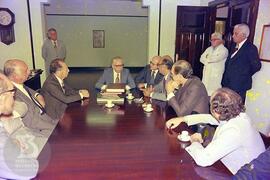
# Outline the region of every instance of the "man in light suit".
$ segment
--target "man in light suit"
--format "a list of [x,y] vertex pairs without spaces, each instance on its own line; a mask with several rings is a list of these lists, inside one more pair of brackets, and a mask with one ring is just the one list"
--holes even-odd
[[158,66],[159,72],[163,75],[163,79],[157,84],[152,88],[153,87],[145,88],[147,89],[143,90],[144,96],[149,97],[150,97],[153,99],[159,100],[162,101],[167,101],[166,85],[171,79],[170,72],[172,68],[173,64],[173,62],[169,59],[164,58],[163,60],[162,58],[158,64]]
[[[20,143],[14,143],[13,139],[9,137],[10,132],[5,127],[2,123],[4,123],[11,120],[13,115],[14,97],[15,89],[12,83],[2,74],[0,74],[0,178],[9,179],[30,179],[35,177],[38,171],[39,166],[37,160],[31,157],[26,154],[22,154]],[[20,159],[20,155],[24,155],[24,159]],[[22,163],[19,162],[24,162]]]
[[62,116],[67,106],[67,104],[73,102],[78,101],[84,98],[88,98],[90,93],[86,90],[80,90],[78,91],[72,88],[65,83],[64,79],[68,76],[69,72],[69,70],[67,66],[63,60],[59,59],[56,59],[51,62],[50,67],[50,73],[51,73],[47,78],[43,85],[41,90],[41,94],[44,96],[45,102],[45,107],[46,113],[54,119],[60,119]]
[[163,76],[159,71],[158,67],[158,63],[161,61],[161,57],[159,56],[154,56],[151,60],[149,65],[146,65],[142,71],[141,70],[137,76],[136,76],[134,80],[138,88],[141,89],[147,86],[153,85],[151,86],[153,86],[157,84],[162,80]]
[[45,40],[42,47],[42,56],[45,61],[46,72],[47,76],[50,74],[49,71],[49,67],[52,60],[57,59],[63,59],[63,61],[66,57],[66,48],[63,42],[63,41],[57,39],[57,33],[56,29],[52,28],[50,28],[47,33],[48,39]]
[[126,84],[126,90],[129,90],[135,88],[135,83],[128,69],[123,68],[124,65],[121,57],[117,56],[112,59],[112,68],[109,68],[105,69],[102,75],[97,82],[95,86],[97,89],[102,90],[106,89],[107,85],[111,83],[122,83]]
[[168,104],[172,107],[178,116],[183,116],[193,114],[209,113],[209,98],[206,89],[204,85],[198,77],[192,76],[193,71],[191,65],[187,61],[183,60],[179,60],[173,65],[171,73],[173,79],[167,83],[166,87]]
[[225,62],[228,55],[228,51],[226,47],[225,48],[223,44],[222,35],[216,32],[211,35],[211,46],[207,48],[203,54],[201,56],[200,61],[203,65],[204,64],[202,81],[204,84],[207,90],[209,97],[216,90],[221,87],[221,83],[223,72],[224,72]]
[[236,44],[227,59],[225,65],[225,70],[222,79],[222,87],[226,87],[231,89],[238,93],[242,98],[245,103],[246,91],[252,88],[252,77],[255,73],[261,69],[261,61],[260,63],[257,47],[247,40],[250,32],[249,27],[245,24],[239,24],[234,27],[233,40]]
[[16,90],[15,97],[16,100],[21,101],[27,104],[28,110],[27,114],[22,118],[24,125],[34,131],[36,131],[48,136],[49,136],[56,125],[57,121],[57,120],[53,119],[46,114],[44,107],[45,107],[45,103],[44,99],[42,95],[27,87],[23,84],[27,79],[29,75],[30,72],[27,65],[26,65],[24,61],[15,59],[13,59],[5,62],[4,67],[4,71],[5,75],[9,78],[15,87]]

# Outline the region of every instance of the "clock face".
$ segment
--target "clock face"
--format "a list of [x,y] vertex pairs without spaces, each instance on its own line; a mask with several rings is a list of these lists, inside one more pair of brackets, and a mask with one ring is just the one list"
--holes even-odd
[[10,24],[12,21],[12,16],[9,12],[4,10],[0,10],[0,25],[6,26]]

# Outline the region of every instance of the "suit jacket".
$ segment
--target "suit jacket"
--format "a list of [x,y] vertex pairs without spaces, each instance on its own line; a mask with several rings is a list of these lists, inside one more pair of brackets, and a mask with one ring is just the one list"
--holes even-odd
[[168,81],[169,82],[171,79],[170,73],[165,81],[165,76],[163,76],[162,80],[156,85],[154,86],[154,90],[152,94],[152,97],[150,98],[162,101],[167,101],[167,98],[166,87],[165,87]]
[[194,111],[200,114],[205,114],[209,113],[209,98],[206,89],[204,85],[198,77],[193,76],[176,92],[175,96],[171,98],[168,102],[170,106],[174,109],[177,115],[178,116],[182,116],[189,115]]
[[64,82],[65,92],[63,90],[57,79],[54,74],[50,74],[45,81],[43,85],[41,90],[41,94],[44,96],[45,102],[45,107],[46,113],[54,119],[58,119],[61,118],[66,108],[68,103],[69,103],[81,100],[81,98],[78,91],[73,89]]
[[[143,83],[151,84],[151,72],[150,65],[146,65],[143,70],[141,70],[137,76],[135,78],[135,80],[134,78],[136,84]],[[155,85],[157,84],[162,80],[163,76],[160,72],[157,72],[157,73],[154,80],[154,84],[151,85]]]
[[[31,130],[39,132],[47,136],[49,136],[56,125],[57,121],[54,119],[53,119],[45,113],[43,114],[40,113],[40,108],[28,97],[22,92],[18,89],[17,89],[15,94],[15,98],[16,100],[24,102],[27,106],[28,107],[28,111],[24,117],[22,117],[22,120],[25,126],[31,129]],[[29,90],[32,95],[33,96],[37,93],[33,90],[27,87],[24,88],[26,88]]]
[[49,75],[49,68],[51,61],[57,58],[64,59],[66,58],[66,48],[62,40],[57,40],[57,48],[54,48],[54,44],[52,43],[50,39],[46,39],[43,44],[42,49],[42,56],[45,61],[46,71],[47,75]]
[[228,51],[226,47],[225,48],[223,44],[220,44],[219,46],[214,49],[212,46],[208,47],[202,55],[201,54],[200,62],[204,64],[202,81],[204,84],[207,90],[209,96],[211,96],[213,92],[219,88],[221,88],[221,82],[224,71],[225,66],[225,62],[228,56]]
[[237,92],[237,93],[244,92],[252,88],[252,75],[259,71],[261,67],[261,61],[260,63],[257,47],[250,42],[246,41],[234,56],[231,59],[231,56],[232,52],[228,57],[225,64],[225,69],[222,80],[222,87],[227,87]]
[[[113,69],[112,68],[109,68],[105,69],[102,75],[97,82],[95,86],[98,89],[102,89],[100,88],[104,85],[107,85],[111,83],[114,83]],[[130,86],[131,89],[136,87],[133,79],[128,69],[124,68],[123,69],[120,76],[121,83],[123,83]]]

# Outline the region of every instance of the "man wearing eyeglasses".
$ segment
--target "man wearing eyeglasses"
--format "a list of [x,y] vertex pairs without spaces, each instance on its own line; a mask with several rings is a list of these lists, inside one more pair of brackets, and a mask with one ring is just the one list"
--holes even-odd
[[[23,152],[19,149],[22,148],[20,143],[15,144],[16,139],[11,138],[9,134],[10,134],[9,130],[5,128],[5,122],[11,121],[15,115],[13,110],[14,106],[14,96],[15,90],[11,82],[4,75],[0,73],[0,179],[4,178],[5,179],[30,179],[35,177],[37,173],[38,169],[38,164],[37,160],[25,154],[19,154]],[[23,156],[22,160],[20,158]]]
[[157,84],[162,80],[163,76],[159,71],[158,68],[158,64],[161,60],[161,57],[159,56],[154,56],[151,60],[149,65],[146,65],[144,69],[141,71],[139,73],[134,79],[137,86],[140,90],[148,86],[153,86]]
[[202,81],[204,84],[206,88],[209,97],[212,93],[219,88],[221,88],[221,83],[223,72],[224,72],[225,62],[228,55],[228,51],[226,47],[225,48],[223,44],[222,35],[216,32],[211,35],[211,46],[206,49],[205,51],[201,56],[200,60],[202,64],[204,64]]
[[124,65],[123,60],[121,57],[117,56],[117,57],[112,58],[112,63],[111,68],[109,68],[105,69],[102,76],[100,77],[95,86],[96,89],[102,90],[106,89],[107,85],[113,83],[122,83],[126,84],[126,90],[129,90],[135,88],[135,84],[133,79],[128,69],[124,68]]

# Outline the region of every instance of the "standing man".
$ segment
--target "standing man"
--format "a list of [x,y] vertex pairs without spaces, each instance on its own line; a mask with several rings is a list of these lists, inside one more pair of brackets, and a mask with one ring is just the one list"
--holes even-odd
[[250,32],[248,25],[244,24],[239,24],[234,27],[233,36],[233,40],[236,44],[227,59],[225,65],[225,69],[222,80],[222,87],[227,87],[237,92],[242,98],[245,103],[246,91],[252,88],[252,77],[255,73],[261,69],[261,61],[260,63],[257,47],[247,40]]
[[210,97],[212,93],[219,88],[221,88],[221,84],[222,76],[224,72],[225,62],[227,58],[228,54],[228,51],[226,47],[225,48],[223,44],[222,35],[216,32],[211,35],[211,46],[207,48],[201,56],[200,61],[204,65],[202,81],[204,84],[207,90],[208,94]]
[[49,38],[45,40],[42,47],[42,56],[45,61],[45,65],[47,77],[49,74],[49,67],[52,60],[57,59],[65,59],[66,57],[66,48],[63,42],[62,41],[57,39],[57,33],[56,29],[52,28],[50,28],[47,33],[47,37]]
[[102,75],[97,82],[95,86],[96,89],[102,90],[106,89],[107,85],[111,83],[122,83],[126,84],[126,90],[129,90],[135,88],[135,84],[133,79],[128,69],[122,67],[124,67],[123,59],[121,57],[117,56],[113,58],[112,59],[112,63],[111,68],[109,68],[105,69]]
[[64,80],[68,75],[69,74],[69,70],[67,66],[63,60],[59,59],[56,59],[51,62],[50,67],[50,73],[51,73],[47,78],[42,87],[42,94],[44,95],[45,103],[45,107],[46,113],[54,119],[60,119],[62,116],[67,106],[67,104],[73,102],[78,101],[84,98],[88,98],[90,93],[86,90],[76,90],[66,84]]

